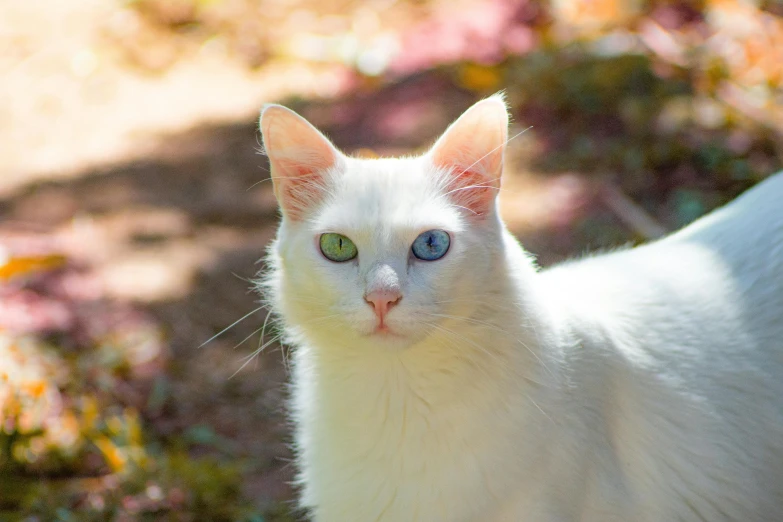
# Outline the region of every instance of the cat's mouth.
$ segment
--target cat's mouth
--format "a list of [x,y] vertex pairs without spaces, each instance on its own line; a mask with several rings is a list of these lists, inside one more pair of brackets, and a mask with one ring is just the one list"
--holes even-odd
[[395,332],[385,323],[380,323],[382,324],[378,324],[368,336],[373,337],[384,337],[382,338],[391,337],[401,337],[403,336]]

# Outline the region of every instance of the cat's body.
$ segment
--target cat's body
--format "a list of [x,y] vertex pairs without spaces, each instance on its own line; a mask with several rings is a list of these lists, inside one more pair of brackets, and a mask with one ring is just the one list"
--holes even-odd
[[[727,206],[673,235],[645,246],[575,261],[539,272],[496,214],[492,172],[499,174],[505,133],[492,130],[501,125],[496,98],[475,106],[422,158],[372,161],[337,157],[320,136],[303,142],[301,136],[312,131],[295,119],[293,137],[286,142],[284,126],[297,117],[278,107],[262,116],[262,128],[285,218],[269,256],[273,267],[266,282],[294,349],[292,409],[302,485],[302,505],[310,509],[314,522],[547,522],[774,521],[783,516],[783,209],[783,174],[771,178]],[[421,261],[408,253],[414,237],[428,228],[448,230],[453,242],[441,260]],[[333,230],[355,241],[359,256],[336,264],[319,255],[316,237]],[[395,292],[383,314],[361,299],[377,288]],[[318,171],[320,182],[288,185],[290,179],[304,179]],[[291,168],[292,150],[299,148],[305,161]],[[482,193],[460,199],[450,196],[464,190]]]

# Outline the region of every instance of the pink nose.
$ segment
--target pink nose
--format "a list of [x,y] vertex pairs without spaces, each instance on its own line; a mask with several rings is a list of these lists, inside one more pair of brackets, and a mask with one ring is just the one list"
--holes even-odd
[[366,295],[365,299],[374,309],[375,313],[382,322],[384,317],[392,307],[398,303],[402,297],[400,292],[397,290],[374,290]]

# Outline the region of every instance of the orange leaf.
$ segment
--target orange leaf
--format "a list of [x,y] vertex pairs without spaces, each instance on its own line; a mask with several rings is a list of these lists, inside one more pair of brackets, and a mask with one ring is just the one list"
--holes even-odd
[[464,87],[473,91],[485,91],[496,90],[503,79],[503,73],[499,67],[490,67],[468,63],[462,66],[459,72],[459,83]]
[[121,472],[124,468],[127,460],[118,447],[108,438],[104,436],[99,436],[94,442],[104,456],[110,468],[115,472]]
[[50,255],[30,256],[13,256],[7,259],[0,266],[0,280],[6,280],[36,271],[44,271],[53,270],[63,265],[66,260],[65,256],[56,254],[48,254]]

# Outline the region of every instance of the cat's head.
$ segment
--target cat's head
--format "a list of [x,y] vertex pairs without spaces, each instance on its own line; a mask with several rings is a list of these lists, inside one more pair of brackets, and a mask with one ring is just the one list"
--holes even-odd
[[502,97],[496,96],[477,102],[454,123],[425,155],[411,158],[359,159],[343,155],[314,127],[297,114],[279,105],[267,105],[261,113],[260,124],[265,151],[269,158],[275,194],[282,212],[282,222],[271,251],[272,270],[267,283],[275,306],[289,327],[309,335],[347,345],[375,344],[401,349],[416,343],[434,332],[446,333],[442,324],[450,317],[468,316],[482,300],[492,299],[488,291],[493,285],[494,269],[502,257],[502,228],[496,208],[507,138],[508,114]]

